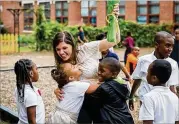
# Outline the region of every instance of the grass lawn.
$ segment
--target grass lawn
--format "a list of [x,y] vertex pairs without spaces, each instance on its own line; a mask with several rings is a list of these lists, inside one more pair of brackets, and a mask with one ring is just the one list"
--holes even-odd
[[20,47],[20,52],[34,52],[36,50],[28,47],[29,46],[23,46],[25,47]]

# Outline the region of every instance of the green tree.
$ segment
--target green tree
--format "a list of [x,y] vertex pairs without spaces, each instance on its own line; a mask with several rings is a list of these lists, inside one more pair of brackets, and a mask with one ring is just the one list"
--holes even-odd
[[43,43],[44,41],[45,43],[45,30],[44,32],[45,28],[44,30],[45,26],[44,28],[43,23],[46,23],[46,20],[44,12],[44,7],[42,6],[40,6],[35,13],[37,18],[36,20],[35,31],[36,45],[36,51],[40,51],[44,49],[42,45]]

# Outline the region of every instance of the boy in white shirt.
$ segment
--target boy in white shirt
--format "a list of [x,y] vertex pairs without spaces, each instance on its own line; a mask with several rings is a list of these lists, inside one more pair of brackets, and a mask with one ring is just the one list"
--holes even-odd
[[166,86],[166,83],[169,79],[171,75],[172,70],[171,65],[168,61],[160,59],[158,59],[151,63],[148,69],[147,80],[150,85],[154,86],[152,90],[148,93],[143,96],[143,100],[142,105],[140,109],[139,116],[139,120],[143,120],[143,124],[155,124],[162,123],[169,124],[174,124],[177,122],[179,122],[179,108],[178,110],[179,104],[179,100],[177,96]]
[[153,86],[149,84],[148,83],[146,78],[147,74],[147,70],[149,66],[154,60],[159,59],[164,59],[170,63],[172,67],[172,73],[169,79],[166,84],[170,89],[172,92],[176,93],[175,85],[176,87],[179,83],[179,72],[177,62],[169,57],[173,49],[174,41],[173,36],[167,32],[163,31],[159,31],[161,32],[157,32],[154,39],[155,45],[155,51],[150,54],[149,54],[139,57],[139,59],[137,63],[137,65],[132,75],[132,77],[134,80],[130,96],[131,100],[129,100],[129,106],[131,110],[134,110],[134,103],[133,98],[135,93],[139,86],[138,94],[141,102],[143,101],[143,97],[144,95],[152,90]]

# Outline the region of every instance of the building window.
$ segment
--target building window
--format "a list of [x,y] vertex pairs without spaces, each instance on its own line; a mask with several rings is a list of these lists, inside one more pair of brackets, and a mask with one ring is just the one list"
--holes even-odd
[[49,20],[50,20],[50,2],[41,2],[39,5],[44,7],[44,11],[46,19]]
[[60,23],[67,23],[68,21],[68,5],[67,1],[58,1],[55,3],[56,11],[56,20]]
[[155,0],[157,1],[150,1],[142,0],[138,0],[137,3],[137,22],[141,24],[154,23],[159,23],[159,8],[160,10],[159,5],[159,1]]
[[174,8],[175,10],[174,9],[175,14],[174,15],[175,23],[179,23],[179,1],[174,1],[175,8],[174,6]]
[[32,30],[33,20],[33,12],[32,11],[28,11],[28,10],[33,10],[33,4],[24,4],[24,9],[27,9],[27,11],[25,11],[24,12],[24,30]]
[[81,3],[81,15],[85,24],[90,25],[96,26],[96,4],[97,6],[96,1],[90,1],[82,0]]
[[119,19],[124,19],[125,21],[125,1],[123,0],[121,0],[119,6],[119,10],[120,14],[119,15]]

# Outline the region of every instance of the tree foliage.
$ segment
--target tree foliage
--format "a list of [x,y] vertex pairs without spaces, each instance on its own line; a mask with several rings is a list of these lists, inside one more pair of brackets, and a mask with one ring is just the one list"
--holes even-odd
[[[140,47],[150,47],[154,46],[154,41],[153,43],[154,37],[156,32],[160,31],[164,31],[171,32],[173,25],[169,24],[156,25],[156,24],[143,25],[131,22],[123,21],[125,20],[120,20],[119,23],[120,28],[121,32],[121,39],[124,40],[126,35],[128,31],[130,31],[135,40],[136,45]],[[72,27],[65,25],[59,24],[58,22],[50,21],[44,21],[42,19],[40,23],[40,20],[37,26],[36,24],[35,36],[37,41],[37,45],[38,43],[40,44],[40,48],[36,50],[40,51],[44,49],[47,50],[51,50],[52,48],[52,42],[53,38],[57,32],[62,31],[67,31],[71,33],[76,41],[77,41],[77,37],[78,31],[77,26],[72,26]],[[87,26],[85,26],[83,27],[85,34],[85,35],[89,41],[94,41],[96,40],[96,36],[101,33],[107,32],[107,27],[100,28]],[[121,46],[120,44],[117,46]]]

